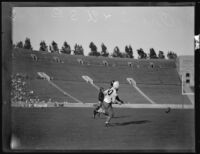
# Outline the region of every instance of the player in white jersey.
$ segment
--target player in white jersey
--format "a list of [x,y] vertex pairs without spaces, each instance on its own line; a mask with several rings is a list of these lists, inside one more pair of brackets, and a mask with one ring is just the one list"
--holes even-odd
[[[104,113],[103,114],[105,113],[104,109],[102,109],[102,105],[104,100],[104,95],[108,94],[106,93],[108,92],[103,90],[105,89],[102,87],[101,86],[98,97],[99,103],[94,105],[95,109],[93,111],[93,118],[95,118],[96,114],[98,114],[100,118],[100,113]],[[114,84],[115,80],[112,80],[110,84],[110,88],[109,89],[113,87],[113,82]]]
[[105,91],[104,92],[104,96],[105,94],[104,100],[102,106],[102,107],[104,111],[104,113],[107,117],[105,124],[107,126],[108,126],[110,121],[114,114],[112,106],[113,102],[114,103],[122,104],[124,102],[115,98],[119,97],[118,96],[117,92],[119,88],[119,83],[120,82],[116,81],[113,83],[113,87],[112,87],[109,89]]

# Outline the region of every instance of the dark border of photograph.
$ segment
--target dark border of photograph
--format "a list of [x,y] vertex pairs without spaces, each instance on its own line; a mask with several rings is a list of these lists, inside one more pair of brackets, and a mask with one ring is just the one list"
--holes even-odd
[[[199,13],[200,15],[200,3],[198,2],[140,2],[55,2],[2,2],[2,48],[2,53],[1,51],[2,59],[2,151],[7,153],[8,152],[63,152],[103,152],[129,152],[133,153],[142,152],[156,152],[163,153],[164,151],[124,151],[90,151],[92,150],[80,151],[62,150],[44,151],[42,150],[36,151],[10,150],[11,128],[11,117],[10,94],[10,89],[11,91],[10,82],[12,69],[11,65],[12,63],[11,59],[12,43],[12,8],[15,7],[56,7],[63,6],[61,7],[68,6],[72,7],[79,6],[118,6],[116,7],[125,6],[135,6],[133,7],[142,6],[182,6],[195,6],[195,35],[200,34]],[[199,108],[200,96],[200,91],[199,93],[200,85],[199,86],[200,78],[199,73],[200,69],[200,65],[199,61],[200,57],[200,53],[199,49],[195,51],[195,133],[196,137],[195,142],[195,153],[200,153],[200,135],[199,131],[200,129],[199,122],[200,106]]]

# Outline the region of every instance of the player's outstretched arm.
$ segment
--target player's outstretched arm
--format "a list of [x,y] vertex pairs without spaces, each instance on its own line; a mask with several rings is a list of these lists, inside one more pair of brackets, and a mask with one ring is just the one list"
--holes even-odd
[[117,95],[116,100],[122,104],[124,104],[124,103]]
[[111,102],[114,104],[120,104],[118,105],[124,104],[123,101],[119,101],[116,99],[116,100]]

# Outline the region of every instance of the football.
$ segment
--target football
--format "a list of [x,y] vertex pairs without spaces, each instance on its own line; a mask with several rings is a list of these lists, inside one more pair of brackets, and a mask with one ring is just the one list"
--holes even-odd
[[169,106],[166,111],[165,112],[165,113],[169,113],[171,110],[171,108]]

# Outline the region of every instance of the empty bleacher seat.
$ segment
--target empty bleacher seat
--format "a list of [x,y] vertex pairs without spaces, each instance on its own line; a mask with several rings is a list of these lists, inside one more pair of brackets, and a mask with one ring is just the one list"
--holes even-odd
[[[145,94],[151,98],[156,102],[161,103],[179,103],[182,97],[181,92],[181,83],[177,71],[174,67],[175,66],[174,61],[166,60],[136,60],[138,59],[131,60],[127,59],[101,58],[82,56],[64,55],[60,56],[55,54],[50,53],[44,54],[40,52],[31,52],[39,59],[38,63],[30,61],[31,57],[30,54],[32,53],[25,51],[21,51],[16,50],[14,53],[15,57],[12,64],[13,68],[13,73],[24,72],[31,78],[28,87],[38,94],[41,99],[47,99],[52,98],[52,102],[56,101],[61,102],[68,100],[67,102],[75,102],[67,96],[63,96],[63,93],[54,88],[47,82],[42,80],[38,80],[37,75],[37,71],[43,71],[49,75],[51,81],[53,76],[55,83],[63,89],[70,93],[73,96],[79,99],[84,102],[93,103],[96,101],[96,94],[97,92],[94,87],[84,81],[81,77],[84,74],[90,76],[98,86],[107,87],[109,81],[115,79],[119,81],[121,85],[120,96],[128,101],[135,103],[142,103],[146,102],[145,98],[144,98],[132,87],[127,83],[126,78],[131,77],[137,82],[138,86]],[[53,59],[53,56],[57,57],[64,61],[69,65],[52,64]],[[150,62],[154,62],[155,68],[151,69]],[[103,64],[104,59],[106,61],[109,67],[105,67]],[[88,63],[91,65],[88,67],[80,67],[81,64],[87,65]],[[158,67],[159,64],[163,67],[159,71],[155,71]],[[189,74],[191,76],[185,79],[190,79],[187,84],[191,84],[191,79],[189,78],[193,75]],[[132,62],[132,67],[128,67],[128,62]],[[28,65],[32,69],[26,69]],[[160,99],[163,97],[168,99]],[[186,77],[186,74],[183,75]]]
[[35,54],[31,54],[32,59],[35,61],[39,60],[38,59],[36,55]]
[[156,67],[155,66],[153,62],[150,62],[150,67],[152,68]]
[[103,60],[103,62],[104,66],[108,66],[108,62],[105,60]]
[[112,67],[116,67],[116,64],[114,63],[113,62]]
[[128,62],[128,66],[131,67],[133,66],[132,62]]
[[82,59],[77,59],[78,63],[80,64],[84,64]]
[[53,57],[54,61],[58,63],[62,63],[64,62],[57,57]]
[[186,82],[188,85],[190,83],[190,79],[187,79]]
[[190,77],[190,73],[186,73],[186,77]]
[[138,68],[140,68],[140,65],[138,61],[136,61],[135,66]]

